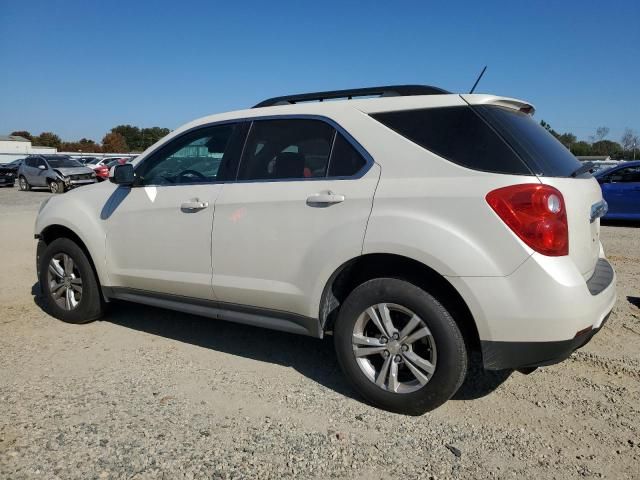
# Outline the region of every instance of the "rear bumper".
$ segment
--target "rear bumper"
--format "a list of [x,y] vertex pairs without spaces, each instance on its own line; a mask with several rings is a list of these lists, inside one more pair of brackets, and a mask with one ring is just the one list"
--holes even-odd
[[546,257],[538,254],[534,254],[510,275],[505,277],[448,277],[450,282],[464,298],[475,320],[481,344],[485,369],[521,368],[547,365],[559,362],[566,358],[575,350],[585,345],[600,329],[612,310],[616,300],[615,273],[606,258],[599,259],[591,277],[587,281],[577,269],[569,257]]
[[539,342],[512,342],[490,341],[481,341],[484,367],[489,370],[516,369],[546,366],[561,362],[569,357],[573,352],[587,344],[604,325],[610,314],[609,313],[597,328],[581,332],[572,339],[561,341]]

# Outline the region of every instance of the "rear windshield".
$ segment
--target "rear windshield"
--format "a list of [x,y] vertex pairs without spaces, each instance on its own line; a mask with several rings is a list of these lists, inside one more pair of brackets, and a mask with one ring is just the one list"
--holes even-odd
[[457,106],[381,113],[372,115],[377,120],[415,143],[448,160],[468,168],[489,172],[520,175],[536,175],[567,177],[582,165],[565,147],[528,115],[514,110],[496,106]]
[[582,165],[580,161],[576,159],[570,151],[529,115],[512,109],[495,106],[476,106],[477,111],[488,121],[530,167],[535,174],[552,177],[568,177]]

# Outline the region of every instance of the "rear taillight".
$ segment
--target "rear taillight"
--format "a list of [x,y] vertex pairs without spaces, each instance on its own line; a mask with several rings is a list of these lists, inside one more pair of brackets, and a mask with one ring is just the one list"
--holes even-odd
[[548,256],[561,256],[568,255],[568,248],[569,242],[567,216],[563,196],[558,190],[550,186],[538,184],[521,184],[501,188],[491,191],[486,197],[487,202],[503,221],[511,228],[514,233],[535,251]]

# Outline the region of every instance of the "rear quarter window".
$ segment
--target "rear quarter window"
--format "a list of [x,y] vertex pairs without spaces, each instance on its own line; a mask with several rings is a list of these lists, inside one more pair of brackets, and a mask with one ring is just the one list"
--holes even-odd
[[501,137],[470,106],[449,107],[409,110],[372,114],[373,118],[415,143],[432,152],[452,162],[471,169],[498,173],[522,175],[531,175],[532,171],[527,165]]

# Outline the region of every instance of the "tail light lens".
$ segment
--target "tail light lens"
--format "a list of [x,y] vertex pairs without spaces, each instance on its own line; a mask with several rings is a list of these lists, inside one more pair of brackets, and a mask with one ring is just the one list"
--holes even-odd
[[535,251],[548,256],[561,256],[568,255],[569,238],[565,204],[562,194],[556,189],[550,186],[537,184],[521,184],[501,188],[492,191],[485,197],[488,204],[516,235]]

